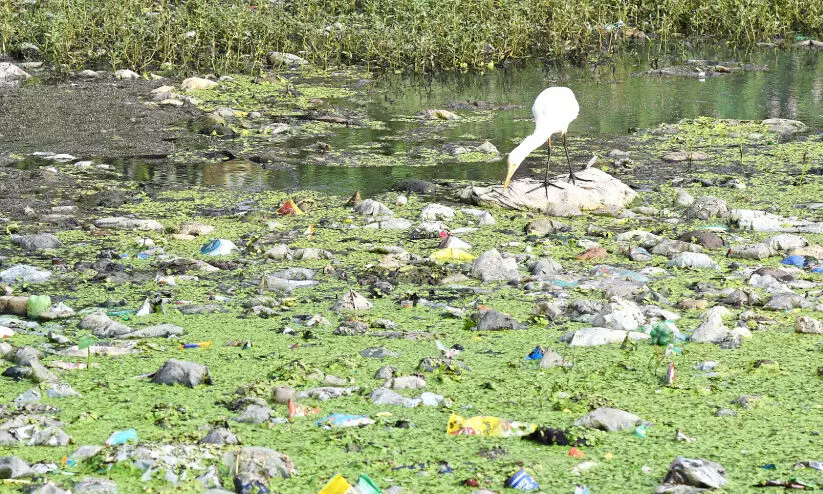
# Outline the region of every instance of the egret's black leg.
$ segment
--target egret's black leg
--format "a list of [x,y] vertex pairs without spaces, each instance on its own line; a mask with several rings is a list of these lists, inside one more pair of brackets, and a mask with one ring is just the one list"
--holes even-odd
[[557,185],[551,182],[549,177],[550,169],[550,160],[552,153],[552,149],[551,138],[549,137],[547,141],[548,151],[547,163],[544,183],[546,190],[547,195],[548,193],[548,187],[550,186],[558,188],[562,188]]
[[585,179],[581,178],[574,175],[567,147],[566,140],[566,135],[564,132],[563,137],[563,145],[569,168],[570,173],[569,178],[572,183],[576,185],[575,179],[586,182],[593,180]]

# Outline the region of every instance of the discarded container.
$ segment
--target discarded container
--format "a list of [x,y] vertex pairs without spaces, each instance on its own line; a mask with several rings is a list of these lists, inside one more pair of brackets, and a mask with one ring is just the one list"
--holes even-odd
[[535,424],[511,421],[493,416],[480,416],[465,418],[452,413],[447,424],[447,433],[451,435],[476,435],[500,437],[519,437],[529,435],[538,428]]
[[207,348],[211,347],[212,341],[204,341],[202,342],[182,344],[180,345],[180,349],[206,348]]
[[43,295],[33,295],[28,297],[16,296],[0,296],[0,314],[4,314],[22,316],[26,316],[30,318],[36,318],[49,311],[51,304],[51,300],[49,296]]
[[138,439],[136,430],[132,428],[130,429],[121,431],[117,431],[111,434],[104,444],[107,446],[124,444],[129,441],[137,442]]
[[335,428],[343,428],[360,426],[374,424],[374,420],[367,416],[343,414],[332,414],[316,421],[314,423],[328,429]]
[[236,494],[270,494],[270,490],[266,484],[260,480],[252,478],[242,478],[236,475],[233,480]]
[[634,431],[634,435],[638,437],[643,438],[645,439],[647,436],[647,432],[648,428],[646,425],[642,424],[638,425]]
[[575,447],[571,447],[568,453],[568,457],[576,458],[580,459],[585,457],[585,453],[577,448]]
[[506,480],[505,485],[507,487],[526,491],[539,490],[540,486],[528,473],[521,469],[521,470],[516,473]]
[[805,256],[799,255],[792,255],[785,258],[781,261],[781,264],[795,266],[800,267],[804,267],[806,260]]
[[576,484],[574,492],[574,494],[591,494],[591,492],[588,486],[583,485],[579,484]]
[[49,311],[51,304],[51,298],[46,295],[33,295],[28,298],[27,311],[27,316],[30,318],[37,318],[42,314]]
[[290,197],[286,202],[285,201],[277,211],[277,214],[282,215],[299,215],[303,214],[302,210],[297,206]]
[[467,262],[472,261],[476,257],[458,248],[449,247],[447,248],[439,249],[431,254],[432,259],[438,262]]
[[666,374],[665,380],[667,386],[671,386],[675,383],[676,375],[675,366],[673,362],[670,362]]
[[288,411],[289,419],[292,419],[296,417],[304,417],[320,413],[319,408],[314,407],[310,407],[297,403],[293,400],[288,400]]
[[352,487],[350,483],[344,478],[340,474],[336,474],[317,494],[346,494]]
[[649,334],[650,336],[650,342],[655,345],[662,346],[666,346],[674,341],[674,334],[677,328],[669,321],[666,321],[654,324]]
[[200,250],[201,254],[214,256],[229,255],[234,251],[239,250],[237,246],[232,241],[225,239],[216,239],[202,246]]
[[358,494],[381,494],[381,490],[367,474],[361,474],[358,479],[358,482],[355,484],[354,489]]
[[544,350],[540,346],[536,346],[526,357],[525,359],[528,360],[540,360],[543,358],[544,354]]

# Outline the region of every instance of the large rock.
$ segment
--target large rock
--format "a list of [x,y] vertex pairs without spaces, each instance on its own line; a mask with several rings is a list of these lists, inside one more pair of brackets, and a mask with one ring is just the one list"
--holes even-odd
[[118,494],[117,484],[112,480],[105,478],[97,478],[87,477],[74,484],[73,492],[76,494]]
[[46,281],[51,277],[52,273],[49,271],[42,270],[33,266],[21,264],[16,264],[7,269],[0,272],[0,282],[9,283],[21,282],[22,283],[37,283]]
[[484,282],[497,281],[507,281],[519,278],[519,274],[517,268],[516,260],[512,258],[503,258],[499,251],[493,249],[478,256],[472,263],[471,272],[471,276],[479,279]]
[[15,65],[9,62],[0,62],[0,85],[15,83],[29,78],[30,75]]
[[784,217],[764,211],[743,209],[733,209],[730,216],[732,222],[736,223],[739,228],[744,230],[761,231],[771,231],[791,233],[814,233],[818,234],[823,233],[823,222],[814,222],[810,221]]
[[614,408],[602,407],[591,412],[576,421],[574,425],[595,428],[610,432],[616,431],[629,430],[634,428],[642,422],[641,418],[626,411]]
[[123,336],[133,332],[133,329],[117,321],[110,319],[106,314],[98,313],[86,315],[80,322],[80,327],[90,331],[96,336],[100,338],[111,338]]
[[308,61],[296,55],[283,52],[272,51],[268,53],[267,58],[270,64],[274,66],[283,65],[289,67],[299,67],[308,64]]
[[720,343],[730,336],[730,330],[724,324],[721,317],[729,311],[722,306],[715,306],[704,314],[704,320],[692,334],[691,339],[693,342],[704,343]]
[[34,472],[25,461],[15,456],[4,456],[0,458],[0,479],[14,479],[34,476]]
[[571,346],[583,346],[585,347],[621,343],[628,337],[630,341],[636,341],[649,339],[649,335],[635,331],[630,331],[616,330],[600,327],[590,327],[568,332],[561,337],[559,341],[567,343]]
[[11,235],[9,240],[26,250],[34,250],[55,249],[63,247],[63,243],[55,236],[49,233],[40,233],[42,234],[30,235]]
[[368,310],[372,308],[373,304],[363,296],[353,290],[350,290],[345,294],[332,306],[331,310],[337,311]]
[[355,212],[357,212],[365,216],[392,216],[393,212],[385,205],[377,200],[367,199],[358,204],[353,208]]
[[689,219],[700,219],[705,220],[714,217],[726,218],[731,214],[725,200],[710,196],[703,196],[696,199],[694,203],[686,210],[686,217]]
[[217,82],[211,80],[198,77],[191,77],[186,79],[181,82],[181,90],[188,92],[197,90],[208,89],[217,86]]
[[693,459],[678,457],[672,463],[664,480],[664,484],[676,484],[687,485],[702,488],[716,489],[721,488],[727,483],[726,474],[724,467],[718,463],[704,459]]
[[150,231],[161,231],[164,229],[163,225],[155,220],[120,217],[107,217],[105,218],[100,218],[94,222],[94,226],[98,228],[113,228],[129,230]]
[[180,384],[192,388],[202,383],[209,384],[213,383],[207,366],[197,363],[172,359],[168,359],[153,376],[153,382],[157,384],[165,384],[169,385]]
[[637,329],[645,323],[645,317],[639,306],[633,302],[617,297],[613,297],[610,301],[594,318],[593,325],[599,327],[609,328],[614,330],[633,331]]
[[479,331],[517,330],[526,329],[527,327],[525,324],[521,323],[509,315],[492,309],[488,309],[480,311],[472,316],[476,323],[475,329]]
[[762,124],[766,126],[769,131],[777,133],[782,137],[786,137],[797,133],[801,133],[807,131],[807,126],[802,122],[795,120],[776,118],[762,120]]
[[296,474],[296,469],[291,459],[286,455],[272,449],[261,447],[247,446],[225,454],[222,459],[224,465],[230,469],[231,475],[248,474],[267,483],[269,479],[278,477],[283,478],[289,478]]
[[137,330],[119,337],[120,338],[130,339],[151,338],[155,338],[162,337],[166,338],[174,336],[182,336],[185,332],[184,328],[171,324],[161,324]]
[[804,315],[797,318],[795,322],[795,329],[797,333],[814,334],[823,334],[823,322],[809,316]]
[[489,187],[471,187],[469,200],[474,204],[520,210],[531,210],[545,212],[571,207],[581,210],[593,210],[603,207],[623,208],[636,197],[636,192],[616,178],[596,168],[589,168],[576,172],[576,176],[588,181],[577,181],[577,185],[566,182],[566,176],[555,178],[555,186],[544,187],[542,180],[522,179],[511,182],[508,189],[504,189],[502,184]]

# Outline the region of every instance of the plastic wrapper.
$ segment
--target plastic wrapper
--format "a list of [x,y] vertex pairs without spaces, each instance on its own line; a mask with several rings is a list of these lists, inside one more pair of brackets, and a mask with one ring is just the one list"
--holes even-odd
[[316,421],[314,423],[328,429],[335,428],[343,428],[374,424],[374,420],[367,416],[343,414],[332,414]]
[[450,417],[447,426],[447,433],[453,435],[477,435],[499,437],[519,437],[528,435],[534,432],[537,428],[536,424],[517,422],[491,416],[478,416],[466,418],[457,415],[453,413]]
[[293,400],[288,400],[288,415],[290,419],[297,417],[305,417],[310,415],[314,415],[320,413],[319,409],[315,407],[311,407],[297,403]]

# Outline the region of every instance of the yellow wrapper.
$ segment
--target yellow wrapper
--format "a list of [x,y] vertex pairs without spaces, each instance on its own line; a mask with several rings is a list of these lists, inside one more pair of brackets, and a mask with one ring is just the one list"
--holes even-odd
[[517,437],[527,435],[535,431],[537,426],[534,424],[511,421],[497,417],[489,416],[478,416],[465,418],[452,413],[447,425],[447,433],[454,435],[477,435],[499,437]]

